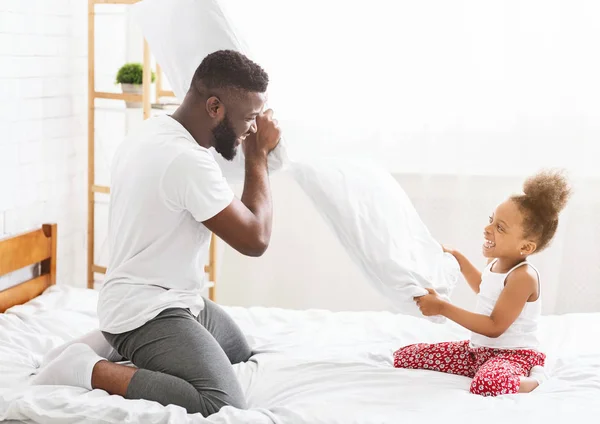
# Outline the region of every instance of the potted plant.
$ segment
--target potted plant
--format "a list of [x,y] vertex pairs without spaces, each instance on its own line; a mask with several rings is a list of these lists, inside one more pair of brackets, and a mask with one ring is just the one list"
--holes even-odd
[[[122,92],[125,93],[143,94],[143,66],[139,63],[127,63],[120,68],[116,77],[116,83],[121,85]],[[131,108],[138,108],[142,107],[142,102],[126,102],[126,107]],[[154,82],[155,78],[155,74],[152,70],[151,81]]]

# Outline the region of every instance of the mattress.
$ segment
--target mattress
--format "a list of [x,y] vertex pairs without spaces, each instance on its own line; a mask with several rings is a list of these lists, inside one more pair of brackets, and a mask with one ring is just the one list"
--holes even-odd
[[166,407],[145,400],[128,400],[102,391],[60,386],[29,386],[29,377],[46,351],[98,326],[95,311],[97,291],[54,286],[28,304],[13,308],[0,316],[0,420],[50,423],[212,423],[227,424],[250,423],[399,423],[479,422],[494,423],[521,422],[559,423],[581,419],[586,421],[600,413],[600,313],[545,316],[541,324],[541,342],[548,356],[547,365],[551,378],[531,394],[486,398],[469,394],[469,378],[426,371],[393,369],[391,353],[399,347],[416,342],[434,342],[466,339],[469,333],[453,323],[435,324],[422,319],[385,312],[332,312],[321,310],[294,311],[271,308],[225,307],[243,330],[256,353],[249,362],[234,367],[248,401],[249,410],[227,407],[207,418],[172,405]]

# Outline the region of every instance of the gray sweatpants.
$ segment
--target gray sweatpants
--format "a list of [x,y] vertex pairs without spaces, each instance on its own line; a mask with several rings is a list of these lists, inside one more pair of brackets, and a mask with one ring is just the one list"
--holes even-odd
[[165,310],[156,317],[137,329],[121,334],[103,333],[107,341],[125,358],[129,359],[138,369],[131,379],[126,395],[127,399],[144,399],[158,402],[165,406],[171,404],[182,406],[190,413],[200,412],[205,417],[217,412],[224,406],[229,405],[242,409],[246,407],[246,402],[240,386],[233,370],[232,364],[247,361],[251,355],[251,351],[241,330],[223,309],[206,298],[205,307],[196,319],[188,309],[174,308]]

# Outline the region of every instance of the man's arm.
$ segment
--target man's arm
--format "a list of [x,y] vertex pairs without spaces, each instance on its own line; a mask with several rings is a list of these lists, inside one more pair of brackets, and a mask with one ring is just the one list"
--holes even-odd
[[266,162],[266,156],[246,156],[246,171],[244,188],[241,200],[234,198],[231,204],[217,215],[204,222],[205,226],[228,244],[241,253],[248,256],[261,256],[266,250],[270,241],[272,222],[272,206]]
[[281,132],[277,125],[277,121],[272,119],[272,111],[268,110],[257,119],[257,133],[247,137],[244,143],[245,157],[245,179],[243,192],[241,200],[234,198],[230,205],[213,217],[203,222],[205,226],[232,247],[241,253],[248,256],[261,256],[266,250],[270,241],[272,226],[272,205],[268,174],[267,157],[269,152],[275,148],[281,137]]

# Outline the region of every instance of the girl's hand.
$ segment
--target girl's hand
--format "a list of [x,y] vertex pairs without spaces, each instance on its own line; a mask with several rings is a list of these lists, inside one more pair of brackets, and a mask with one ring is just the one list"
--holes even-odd
[[454,255],[455,249],[447,245],[442,244],[440,243],[441,246],[444,252],[449,253],[453,255]]
[[444,307],[447,302],[440,298],[438,294],[435,290],[428,288],[428,294],[423,296],[417,297],[414,298],[421,312],[425,316],[430,316],[441,315]]

